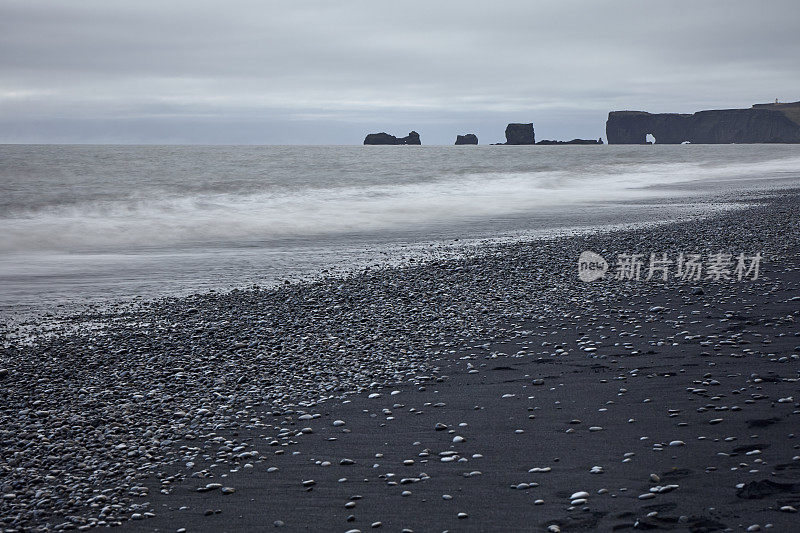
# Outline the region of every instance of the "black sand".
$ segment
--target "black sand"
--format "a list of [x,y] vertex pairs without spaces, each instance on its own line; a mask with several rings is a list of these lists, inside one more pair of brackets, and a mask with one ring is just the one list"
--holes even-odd
[[[553,531],[667,529],[698,531],[797,530],[800,501],[800,304],[798,232],[800,203],[792,191],[745,210],[659,228],[498,247],[466,259],[360,274],[342,281],[168,301],[121,317],[100,316],[104,335],[66,336],[32,348],[7,349],[1,361],[10,373],[3,379],[1,493],[16,495],[0,501],[0,521],[10,530],[119,524],[131,531],[258,531],[280,527],[286,530]],[[624,281],[608,278],[588,284],[577,280],[576,260],[582,250],[593,250],[610,259],[621,253],[764,253],[761,274],[756,281]],[[67,485],[80,482],[80,460],[88,473],[102,464],[111,474],[92,481],[77,498]],[[44,433],[47,443],[70,443],[51,459],[40,447]],[[141,322],[165,325],[150,336],[135,334]],[[229,320],[209,337],[200,330],[222,316]],[[51,488],[61,508],[35,492]],[[96,456],[112,458],[104,463],[89,463]],[[97,440],[111,445],[80,448]]]

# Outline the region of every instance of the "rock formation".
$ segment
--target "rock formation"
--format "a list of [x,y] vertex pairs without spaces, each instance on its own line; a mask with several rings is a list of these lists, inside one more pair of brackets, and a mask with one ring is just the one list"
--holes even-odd
[[509,123],[505,131],[506,141],[506,145],[531,145],[535,144],[535,137],[533,123]]
[[421,145],[420,134],[415,131],[411,131],[405,138],[399,138],[400,144],[413,145]]
[[755,104],[751,107],[755,109],[770,109],[780,111],[785,114],[789,118],[796,123],[800,124],[800,101],[788,103],[779,103],[776,99],[775,103],[759,104]]
[[474,134],[470,133],[465,135],[457,135],[456,142],[455,140],[455,145],[478,145],[478,137]]
[[366,136],[364,141],[364,145],[394,145],[399,144],[397,137],[384,132],[379,133],[371,133]]
[[600,145],[604,144],[602,138],[598,138],[597,140],[577,139],[573,139],[569,141],[545,140],[539,141],[535,143],[538,145]]
[[419,133],[412,131],[405,137],[399,138],[384,132],[368,134],[365,138],[363,145],[421,145]]
[[679,144],[685,142],[702,144],[741,143],[800,143],[800,101],[792,104],[757,104],[749,109],[735,109],[702,111],[692,114],[655,114],[639,111],[616,111],[610,113],[606,125],[606,133],[609,144],[647,144],[647,134],[653,135],[657,144]]

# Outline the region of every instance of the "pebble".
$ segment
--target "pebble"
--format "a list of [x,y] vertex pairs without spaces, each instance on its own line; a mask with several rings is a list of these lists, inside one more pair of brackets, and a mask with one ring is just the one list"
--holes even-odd
[[[523,409],[504,430],[537,424],[544,437],[551,428],[554,441],[563,437],[581,446],[583,425],[573,419],[575,434],[564,435],[561,430],[569,414],[548,428],[547,403],[570,414],[570,400],[584,401],[566,377],[571,364],[598,363],[595,371],[606,379],[595,385],[609,394],[598,404],[571,414],[615,427],[606,417],[617,408],[628,408],[618,397],[653,398],[634,413],[640,419],[636,426],[657,436],[649,417],[666,416],[671,397],[657,397],[657,386],[669,381],[681,382],[676,391],[715,415],[731,405],[725,429],[743,440],[751,433],[768,433],[771,429],[746,429],[750,420],[769,419],[760,413],[771,409],[777,417],[788,417],[775,424],[789,428],[796,379],[788,363],[778,365],[780,356],[789,356],[789,339],[776,335],[751,336],[742,330],[757,328],[790,336],[797,331],[792,309],[765,315],[769,308],[745,307],[743,313],[755,323],[747,324],[729,312],[758,292],[785,302],[787,290],[797,290],[789,283],[777,292],[769,292],[778,285],[732,283],[709,297],[687,298],[686,285],[667,293],[668,304],[655,306],[644,281],[633,290],[626,284],[601,281],[595,286],[552,285],[556,280],[538,260],[553,244],[537,244],[535,253],[511,244],[498,255],[454,261],[410,275],[401,269],[374,271],[332,283],[291,284],[273,291],[237,291],[155,301],[120,317],[92,310],[91,320],[103,328],[103,336],[63,330],[38,348],[16,348],[3,356],[0,377],[10,393],[2,398],[0,483],[2,527],[14,531],[34,530],[56,516],[69,516],[74,524],[96,523],[104,507],[102,528],[116,519],[148,517],[149,507],[133,507],[148,502],[147,491],[136,490],[146,473],[158,489],[169,492],[182,484],[221,480],[234,484],[248,466],[279,472],[277,466],[265,467],[265,454],[272,464],[279,464],[292,484],[300,477],[290,460],[305,461],[308,446],[326,446],[324,427],[317,426],[320,439],[299,423],[319,418],[310,411],[329,412],[327,405],[382,397],[380,392],[365,392],[413,384],[403,398],[416,398],[417,390],[426,386],[431,408],[443,419],[460,415],[442,402],[433,403],[441,374],[434,365],[454,351],[462,338],[493,335],[494,320],[525,319],[526,345],[475,347],[464,354],[482,374],[460,377],[479,380],[490,375],[490,361],[524,357],[554,366],[534,366],[546,379],[529,377],[501,384],[509,410],[527,400],[545,414],[532,421]],[[739,452],[701,422],[708,419],[692,410],[677,413],[674,422],[689,422],[676,433],[688,442],[701,436],[701,426],[710,431],[707,439],[692,446],[691,453],[707,453],[708,467],[719,467],[714,476],[743,476],[748,482],[769,477],[776,466],[788,462],[780,446],[765,447],[767,440],[751,440],[758,448]],[[417,418],[428,432],[433,421],[418,403],[414,412],[394,405],[390,410],[371,409],[364,419],[391,423],[384,416]],[[385,462],[408,467],[406,480],[425,479],[410,468],[437,456],[438,450],[416,460],[403,460],[402,443],[390,442]],[[693,224],[689,242],[708,247],[716,233],[735,234],[741,230],[722,224],[709,234],[702,223]],[[671,333],[657,336],[641,310],[676,312],[669,316]],[[753,360],[761,375],[738,376],[724,365],[734,356]],[[607,242],[635,248],[651,233],[620,234]],[[598,315],[597,297],[610,299],[620,316]],[[651,477],[653,491],[638,497],[654,498],[657,494],[679,490]],[[576,346],[553,347],[573,330],[587,337]],[[685,357],[662,360],[663,367],[653,367],[646,359],[659,359],[676,342],[673,355],[686,351]],[[563,469],[588,477],[585,465],[563,460]],[[444,472],[478,454],[431,465]],[[791,222],[795,218],[783,216],[787,225],[780,238],[793,246]],[[670,451],[641,461],[663,460],[663,467],[682,464],[668,458]],[[588,492],[577,491],[569,501],[582,506],[590,501]],[[421,319],[409,309],[435,309],[435,317]],[[618,457],[623,450],[646,445],[633,439],[608,457]],[[478,480],[458,482],[447,491],[483,485]],[[611,528],[611,518],[598,518],[598,528]],[[770,253],[785,253],[757,236]],[[613,470],[636,469],[638,458]],[[793,505],[773,506],[784,513],[797,512]],[[334,431],[343,442],[358,435]],[[39,491],[60,490],[57,496],[36,496]],[[692,494],[693,475],[681,484]],[[231,488],[217,483],[208,485],[224,493]],[[537,349],[540,340],[553,341],[548,349]],[[472,511],[477,529],[483,525],[476,509]],[[257,441],[269,446],[275,455],[260,450]],[[376,475],[358,475],[375,486]],[[559,304],[571,309],[572,316],[560,314]],[[442,339],[456,338],[437,353]],[[437,431],[451,431],[441,421],[434,426]],[[309,489],[317,483],[307,478],[301,485]],[[550,467],[531,468],[530,472],[550,472]],[[400,483],[399,476],[386,477],[386,482]],[[699,374],[685,360],[704,368]],[[346,425],[342,420],[333,420],[333,428]],[[499,449],[481,449],[489,457]],[[548,531],[561,531],[557,524],[547,526]],[[683,441],[668,441],[670,446],[684,445]],[[450,473],[471,476],[478,471]],[[614,397],[619,406],[603,402]],[[642,361],[636,371],[630,361]],[[763,326],[765,319],[779,325]]]

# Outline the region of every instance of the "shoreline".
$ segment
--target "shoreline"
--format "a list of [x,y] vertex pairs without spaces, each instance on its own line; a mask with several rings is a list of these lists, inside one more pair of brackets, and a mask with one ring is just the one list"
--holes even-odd
[[[400,158],[422,170],[420,176],[399,174],[392,166],[385,178],[349,180],[348,175],[361,175],[387,157],[357,158],[351,151],[313,150],[307,156],[321,164],[302,164],[296,171],[323,188],[302,188],[298,194],[281,192],[285,180],[262,188],[257,174],[243,167],[245,181],[235,194],[215,196],[196,183],[168,183],[169,188],[182,187],[178,197],[154,195],[158,187],[133,167],[129,180],[143,180],[140,202],[121,197],[98,205],[93,195],[113,199],[115,180],[106,180],[98,167],[87,178],[87,193],[68,198],[65,207],[41,197],[14,176],[6,177],[21,198],[10,202],[2,248],[7,252],[0,264],[0,321],[13,312],[30,316],[65,303],[72,309],[87,302],[122,301],[135,298],[225,290],[256,284],[267,287],[279,278],[301,278],[332,266],[380,262],[384,253],[404,243],[431,243],[514,234],[523,231],[569,227],[577,220],[599,225],[652,220],[652,211],[677,211],[670,203],[686,206],[740,189],[752,189],[755,196],[796,180],[796,152],[763,145],[755,149],[691,150],[680,156],[668,150],[622,150],[599,157],[589,156],[528,158],[521,154],[498,157],[457,156],[433,149],[424,157]],[[195,159],[213,169],[213,160],[255,155],[248,150],[177,150],[130,150],[112,157],[111,167],[135,157],[160,156],[159,172],[185,174],[187,161]],[[74,165],[110,155],[101,149],[80,155],[57,150],[34,166],[53,169],[64,156]],[[319,165],[341,157],[357,166],[343,175],[326,176]],[[280,156],[274,165],[279,171],[304,152],[267,151],[265,157]],[[335,215],[348,206],[357,209],[353,219]],[[313,213],[316,207],[324,212],[308,217],[295,217],[292,211]],[[38,161],[35,151],[16,159]],[[79,217],[70,216],[70,209],[84,211]],[[211,176],[206,177],[217,188],[222,186]],[[451,174],[455,164],[465,168]],[[674,218],[672,214],[659,214],[659,218]]]
[[[798,291],[798,191],[792,190],[757,205],[696,220],[617,232],[495,245],[465,257],[359,273],[341,279],[314,281],[275,289],[163,299],[116,315],[84,315],[105,324],[102,335],[80,333],[31,347],[3,348],[2,437],[6,451],[2,457],[0,527],[83,527],[119,523],[134,531],[240,531],[285,526],[288,530],[399,528],[422,530],[576,530],[643,527],[711,531],[773,524],[779,532],[794,522],[800,498],[800,442],[787,437],[799,419],[797,339]],[[765,252],[764,277],[751,283],[702,283],[704,294],[692,296],[692,284],[630,283],[607,279],[587,285],[576,278],[576,261],[581,250],[594,250],[609,258],[625,252],[718,251],[724,247],[746,253]],[[611,339],[611,328],[631,334]],[[736,453],[736,446],[759,446]]]
[[[194,297],[212,293],[224,294],[233,290],[247,290],[255,286],[268,290],[279,288],[287,281],[293,284],[323,282],[332,283],[368,270],[404,267],[468,257],[494,247],[642,229],[702,219],[730,210],[747,208],[749,204],[767,201],[786,188],[775,185],[760,185],[749,189],[713,194],[703,191],[699,199],[685,202],[686,196],[670,196],[609,202],[582,207],[624,210],[629,206],[644,212],[646,208],[666,210],[657,220],[643,221],[643,213],[637,213],[633,222],[605,220],[596,222],[586,220],[581,224],[572,226],[551,222],[543,229],[504,230],[498,235],[441,236],[431,240],[419,240],[401,232],[385,234],[390,238],[383,244],[375,238],[352,241],[345,253],[352,255],[357,247],[362,255],[353,255],[350,260],[320,264],[318,268],[299,271],[288,270],[282,275],[275,275],[273,281],[261,280],[255,283],[201,287],[157,294],[151,297],[118,295],[81,301],[66,296],[49,302],[5,304],[0,305],[0,321],[3,337],[20,343],[24,337],[47,335],[47,329],[57,330],[82,315],[112,314],[120,309],[144,306],[170,299]],[[753,194],[756,198],[742,202],[741,194]],[[682,190],[690,191],[699,186],[687,183]],[[327,247],[332,243],[322,242],[323,252],[332,253]],[[42,252],[46,257],[52,252]]]

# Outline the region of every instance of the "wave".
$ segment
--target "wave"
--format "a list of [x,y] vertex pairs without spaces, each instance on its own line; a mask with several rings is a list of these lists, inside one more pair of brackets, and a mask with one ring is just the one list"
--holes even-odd
[[[374,183],[357,186],[272,187],[234,193],[167,195],[152,194],[145,198],[87,201],[68,206],[50,206],[0,218],[0,252],[43,251],[101,251],[106,249],[190,246],[201,244],[245,244],[279,238],[423,228],[430,225],[449,225],[501,216],[545,212],[549,209],[594,203],[611,202],[719,191],[712,184],[728,180],[773,178],[798,173],[800,158],[791,158],[754,163],[707,164],[699,163],[602,163],[564,170],[448,173],[423,181],[399,183]],[[701,185],[690,189],[674,187],[689,182]]]

